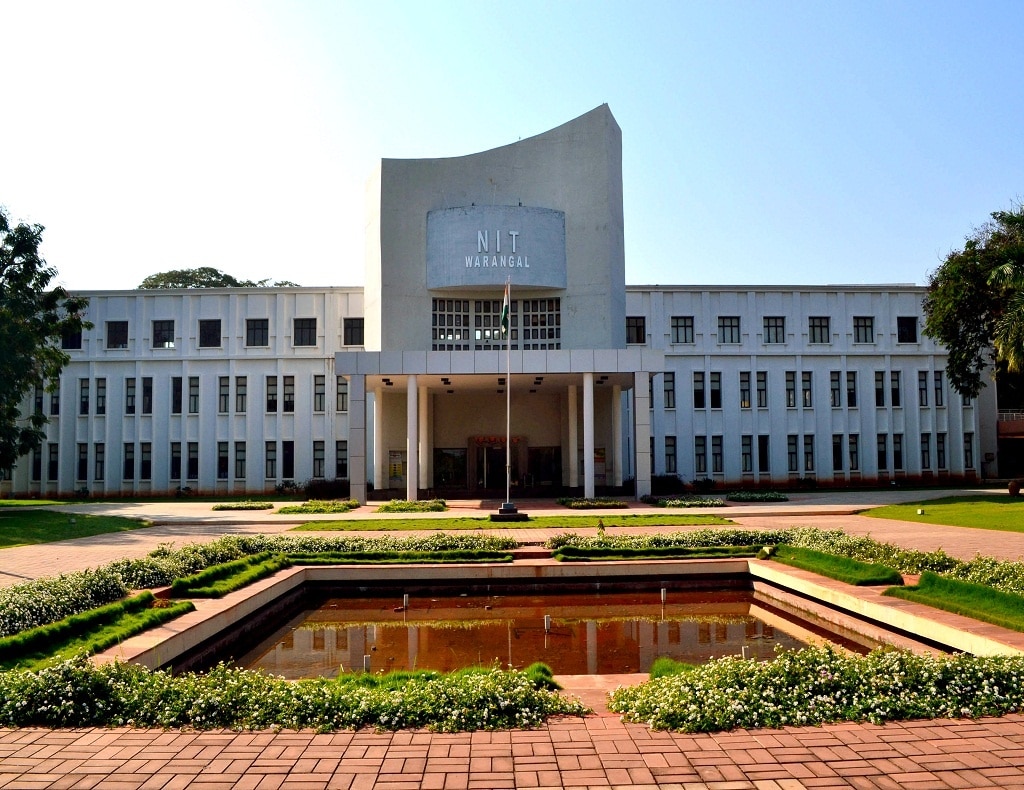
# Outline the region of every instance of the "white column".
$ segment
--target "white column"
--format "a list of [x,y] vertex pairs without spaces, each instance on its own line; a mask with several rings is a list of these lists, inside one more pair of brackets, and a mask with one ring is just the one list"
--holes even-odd
[[634,397],[634,429],[635,445],[634,449],[636,474],[636,498],[639,499],[643,496],[651,493],[651,474],[650,439],[651,433],[649,399],[649,374],[643,371],[634,373],[634,385],[633,389]]
[[387,453],[384,440],[383,397],[383,388],[379,386],[373,390],[374,399],[373,408],[373,438],[374,446],[373,450],[374,464],[373,478],[375,490],[380,491],[388,487]]
[[349,395],[348,430],[347,434],[349,462],[350,496],[363,504],[366,502],[367,463],[366,442],[366,405],[365,378],[362,374],[348,377]]
[[622,422],[621,385],[613,385],[612,390],[612,444],[611,457],[613,465],[613,477],[612,484],[617,487],[621,487],[623,483],[622,460]]
[[568,442],[568,463],[569,475],[568,486],[573,489],[579,486],[578,451],[578,418],[577,389],[576,385],[570,385],[567,392],[568,400],[567,406]]
[[419,440],[418,419],[419,415],[418,400],[418,383],[416,375],[412,374],[408,376],[407,387],[407,488],[406,499],[412,501],[418,500],[419,462]]
[[594,374],[586,371],[583,375],[583,427],[584,435],[583,439],[584,465],[584,498],[591,498],[595,497],[595,484],[594,451],[595,447],[594,434]]
[[419,408],[418,426],[419,430],[419,461],[420,477],[423,489],[432,487],[432,449],[430,445],[430,423],[428,410],[429,402],[429,397],[426,385],[420,385],[419,390],[418,404]]

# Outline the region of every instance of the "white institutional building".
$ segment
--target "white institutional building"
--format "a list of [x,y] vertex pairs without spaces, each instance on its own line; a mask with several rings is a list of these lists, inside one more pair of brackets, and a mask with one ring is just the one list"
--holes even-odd
[[[254,494],[313,479],[347,480],[353,497],[505,496],[506,398],[511,397],[512,497],[620,492],[641,497],[661,475],[718,482],[718,488],[952,483],[998,476],[995,387],[967,403],[947,385],[945,350],[922,334],[924,288],[904,285],[804,286],[627,286],[625,282],[620,130],[607,105],[548,132],[490,151],[452,159],[383,160],[370,190],[364,288],[236,288],[86,292],[92,328],[63,342],[70,359],[53,394],[41,386],[25,407],[49,414],[45,441],[0,484],[0,495],[165,495],[183,488],[205,494]],[[510,352],[498,328],[506,279],[511,279]]]

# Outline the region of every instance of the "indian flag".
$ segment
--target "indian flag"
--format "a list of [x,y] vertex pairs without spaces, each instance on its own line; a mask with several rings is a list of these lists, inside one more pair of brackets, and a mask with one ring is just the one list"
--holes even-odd
[[504,291],[504,296],[500,319],[500,323],[502,335],[507,336],[509,332],[510,318],[510,280],[507,280]]

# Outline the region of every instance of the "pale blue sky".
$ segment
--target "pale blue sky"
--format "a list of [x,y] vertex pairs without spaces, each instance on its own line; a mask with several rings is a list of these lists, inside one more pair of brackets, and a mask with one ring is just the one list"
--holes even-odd
[[552,2],[291,2],[211,0],[173,3],[0,0],[4,97],[0,134],[0,200],[15,218],[46,224],[45,253],[69,288],[130,288],[153,271],[209,265],[243,278],[286,278],[307,286],[362,284],[366,180],[379,159],[458,156],[492,148],[548,130],[607,102],[622,128],[627,282],[634,284],[782,284],[922,282],[975,225],[1024,197],[1024,2],[1000,2]]

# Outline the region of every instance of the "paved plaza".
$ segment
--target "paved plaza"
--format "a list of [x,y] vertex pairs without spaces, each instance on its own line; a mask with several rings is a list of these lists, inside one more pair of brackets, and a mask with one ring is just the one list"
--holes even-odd
[[[876,788],[1024,788],[1024,714],[976,721],[919,721],[877,725],[858,724],[690,735],[654,732],[643,726],[624,724],[598,704],[594,716],[555,719],[537,730],[441,734],[417,731],[317,734],[310,732],[190,732],[118,729],[46,730],[0,730],[0,788],[188,788],[423,788],[654,788],[735,790],[831,787]],[[178,502],[67,506],[68,512],[100,512],[149,518],[155,525],[146,529],[50,544],[0,550],[0,585],[101,564],[122,556],[141,556],[162,543],[182,544],[232,533],[281,532],[295,525],[269,513],[211,513],[208,503]],[[1024,534],[953,528],[872,519],[855,513],[874,504],[922,499],[930,493],[895,491],[795,495],[788,504],[726,507],[715,511],[751,528],[809,526],[846,531],[925,550],[939,548],[966,559],[978,553],[1014,560],[1024,556]],[[558,530],[494,530],[525,543],[539,543]],[[490,509],[492,503],[452,502],[454,512],[478,515]],[[539,513],[559,512],[549,503],[531,502],[520,507]],[[643,527],[628,531],[679,530],[675,527]],[[591,705],[604,694],[598,689],[585,699]],[[368,507],[352,515],[356,519],[371,515]]]

